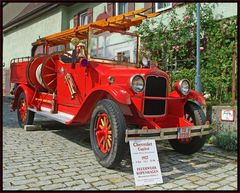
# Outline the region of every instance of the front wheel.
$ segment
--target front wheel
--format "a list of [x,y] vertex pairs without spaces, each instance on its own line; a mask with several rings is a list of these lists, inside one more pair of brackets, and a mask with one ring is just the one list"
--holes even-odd
[[[204,145],[206,140],[206,136],[199,137],[201,136],[195,136],[197,137],[192,137],[189,139],[184,139],[178,140],[180,139],[175,139],[169,140],[170,144],[174,150],[180,153],[187,155],[192,154],[200,150]],[[200,106],[192,102],[187,102],[184,109],[185,113],[185,117],[188,121],[193,123],[195,125],[204,125],[206,121],[206,118],[204,113]]]
[[127,145],[125,142],[125,138],[126,124],[124,116],[121,110],[117,104],[111,100],[105,99],[98,102],[92,114],[90,126],[90,135],[91,145],[97,160],[101,165],[107,168],[113,168],[118,165],[121,161],[124,155]]
[[26,93],[22,92],[19,97],[18,100],[17,113],[18,119],[18,123],[21,128],[25,127],[23,126],[26,125],[32,125],[33,123],[35,113],[29,110],[28,111],[28,107],[25,94]]

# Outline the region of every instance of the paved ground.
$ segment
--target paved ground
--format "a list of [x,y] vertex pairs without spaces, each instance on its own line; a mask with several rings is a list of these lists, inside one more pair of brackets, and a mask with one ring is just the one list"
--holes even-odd
[[[4,101],[3,126],[3,190],[101,190],[237,190],[237,161],[235,155],[229,154],[226,156],[219,150],[213,147],[205,146],[202,151],[190,156],[181,155],[175,152],[165,143],[157,143],[161,168],[163,176],[164,183],[160,184],[141,187],[135,187],[132,169],[130,162],[130,157],[128,154],[118,168],[114,170],[105,169],[98,164],[91,149],[90,144],[88,130],[83,128],[69,127],[53,122],[45,121],[44,130],[40,131],[25,131],[17,127],[17,117],[15,112],[9,112],[9,105]],[[38,124],[41,118],[37,117]],[[216,151],[218,155],[211,153]]]

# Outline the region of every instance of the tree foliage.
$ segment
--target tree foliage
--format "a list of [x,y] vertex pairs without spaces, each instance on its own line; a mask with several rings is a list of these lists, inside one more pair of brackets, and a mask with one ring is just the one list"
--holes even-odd
[[[168,14],[168,22],[165,22],[159,18],[147,20],[138,27],[138,32],[141,37],[141,50],[143,55],[157,61],[161,69],[166,70],[171,70],[171,81],[172,85],[177,79],[187,78],[192,82],[192,86],[194,89],[196,62],[196,3],[188,3],[182,17],[178,17],[175,7]],[[201,25],[201,40],[200,44],[201,54],[201,70],[202,92],[207,92],[211,94],[210,100],[220,103],[229,103],[231,95],[232,77],[232,60],[233,54],[236,54],[237,30],[237,19],[235,16],[230,18],[218,20],[214,19],[213,11],[214,7],[209,4],[201,4],[201,15],[200,19]]]

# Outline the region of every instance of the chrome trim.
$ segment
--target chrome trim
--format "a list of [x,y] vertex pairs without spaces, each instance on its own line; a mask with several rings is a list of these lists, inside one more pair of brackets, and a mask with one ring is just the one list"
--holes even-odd
[[[127,129],[125,132],[125,142],[127,142],[130,140],[136,140],[151,139],[160,140],[177,139],[177,129],[180,128],[187,128],[191,129],[191,137],[208,135],[209,134],[213,132],[213,129],[208,125],[210,124],[206,124],[204,125],[189,126],[179,127],[168,128],[150,129]],[[135,135],[137,134],[144,134],[145,136],[132,136],[130,135]],[[150,136],[153,134],[159,134],[156,136]]]
[[[182,95],[183,94],[185,96],[187,96],[189,93],[191,89],[191,85],[189,80],[187,79],[183,79],[179,81],[179,83],[178,88]],[[189,85],[189,92],[186,94],[183,93],[181,89],[181,88],[183,81],[187,81]]]
[[[144,91],[145,91],[146,83],[146,82],[143,76],[139,74],[137,74],[133,75],[130,79],[130,81],[129,84],[130,82],[130,87],[133,91],[135,93],[140,93]],[[132,86],[132,82],[135,77],[138,77],[136,76],[140,76],[143,80],[144,85],[142,90],[140,92],[136,92],[133,88]]]
[[[145,99],[143,99],[142,112],[143,116],[146,117],[162,117],[166,116],[167,112],[167,99],[165,99],[166,103],[165,104],[165,113],[161,115],[145,115],[144,113]],[[162,77],[162,78],[166,79],[166,84],[168,83],[167,78],[163,76],[151,75],[147,75],[146,77],[146,81],[147,83],[147,78],[150,76],[154,76],[158,78],[158,77]],[[166,96],[168,92],[168,86],[166,85]],[[144,94],[144,98],[145,96],[145,91],[146,87],[145,85]]]

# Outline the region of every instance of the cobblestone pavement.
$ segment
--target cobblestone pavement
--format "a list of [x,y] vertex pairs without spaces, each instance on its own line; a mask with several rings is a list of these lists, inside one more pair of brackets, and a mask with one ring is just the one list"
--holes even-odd
[[[98,164],[91,149],[88,131],[87,129],[74,127],[67,127],[58,123],[45,120],[43,130],[39,131],[25,131],[17,127],[17,119],[16,112],[9,112],[9,105],[4,101],[3,126],[3,190],[237,190],[237,161],[235,156],[216,155],[211,153],[206,145],[200,152],[190,156],[181,155],[175,152],[165,143],[157,142],[159,158],[164,182],[163,184],[135,187],[132,169],[130,162],[130,156],[126,155],[120,166],[116,170],[105,169]],[[36,123],[40,121],[41,117],[36,117]]]

